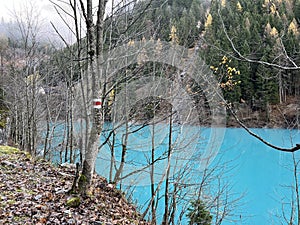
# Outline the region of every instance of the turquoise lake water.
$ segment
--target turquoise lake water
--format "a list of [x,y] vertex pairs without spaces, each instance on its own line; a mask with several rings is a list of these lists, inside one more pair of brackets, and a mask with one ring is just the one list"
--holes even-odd
[[[222,181],[230,184],[230,198],[234,199],[238,196],[243,195],[238,204],[233,210],[234,216],[229,217],[222,224],[264,225],[275,224],[281,224],[283,217],[283,211],[288,216],[291,210],[291,200],[294,194],[291,189],[295,185],[293,174],[293,162],[291,153],[281,152],[268,147],[250,135],[243,128],[216,128],[217,137],[211,138],[213,131],[209,128],[187,126],[179,128],[173,127],[172,141],[177,162],[171,162],[171,175],[184,171],[183,167],[186,163],[190,164],[192,169],[186,173],[188,178],[184,180],[187,184],[200,182],[203,171],[203,161],[202,157],[207,153],[207,146],[212,149],[219,148],[215,151],[210,152],[214,160],[210,163],[209,168],[213,168],[217,165],[224,163],[224,168],[219,169],[218,173],[223,170],[227,172],[221,177]],[[152,127],[147,127],[131,135],[128,140],[127,162],[122,175],[139,170],[149,163],[151,152],[151,139],[153,132]],[[122,189],[130,192],[132,201],[142,208],[148,201],[150,194],[149,167],[141,172],[122,180]],[[271,143],[283,147],[291,147],[300,142],[300,130],[272,129],[250,129]],[[158,127],[155,131],[155,157],[158,158],[165,155],[168,144],[168,127]],[[103,176],[109,178],[110,158],[110,149],[107,144],[100,151],[96,163],[96,172]],[[166,160],[162,160],[157,163],[155,176],[157,185],[165,171],[167,165]],[[122,135],[125,131],[120,128],[117,132],[115,148],[115,157],[120,159]],[[218,180],[213,179],[208,185],[207,197],[217,191]],[[163,199],[158,203],[157,216],[162,219],[163,209]],[[177,207],[178,212],[187,205],[187,198],[194,197],[191,193]],[[295,152],[295,158],[300,161],[300,152]],[[188,224],[186,219],[180,224]],[[183,191],[188,193],[191,189],[187,189]],[[224,137],[220,134],[224,131]],[[222,138],[218,141],[218,135]],[[129,188],[132,184],[135,188]]]
[[[282,216],[282,207],[284,206],[286,212],[290,211],[291,189],[289,186],[294,185],[293,176],[293,167],[292,154],[278,151],[266,146],[262,143],[254,138],[249,136],[243,129],[233,128],[227,129],[221,151],[224,149],[230,149],[225,154],[227,158],[233,158],[238,155],[237,162],[237,169],[230,179],[235,183],[235,191],[245,191],[246,195],[241,201],[244,202],[242,218],[248,218],[242,223],[235,224],[259,224],[263,225],[272,224],[281,224]],[[256,133],[271,143],[284,147],[291,147],[300,142],[300,130],[294,130],[291,131],[282,129],[251,129]],[[296,158],[299,159],[299,153],[295,153]],[[230,221],[224,224],[231,224]]]
[[[293,173],[292,154],[278,151],[268,147],[253,137],[249,135],[246,131],[240,128],[227,128],[220,148],[216,157],[210,166],[213,167],[215,163],[222,161],[226,162],[230,161],[231,171],[224,177],[232,186],[231,192],[235,194],[243,194],[238,206],[234,209],[236,216],[228,218],[231,220],[226,220],[221,224],[247,224],[251,225],[256,224],[262,225],[275,224],[281,223],[283,207],[286,213],[290,211],[291,207],[290,202],[292,194],[290,186],[294,185],[293,180]],[[132,171],[143,166],[143,161],[149,159],[150,155],[149,150],[144,149],[147,144],[151,139],[150,131],[142,130],[142,142],[136,133],[132,140],[129,139],[129,143],[139,142],[129,146],[128,155],[127,160],[131,162],[127,169]],[[273,144],[283,147],[288,147],[295,146],[295,143],[300,143],[300,130],[271,129],[251,129],[253,131]],[[134,190],[130,189],[132,193],[133,200],[142,207],[147,201],[151,190],[147,184],[150,178],[143,174],[129,179],[135,186]],[[100,174],[108,177],[110,153],[109,147],[104,147],[100,151],[96,166],[96,171]],[[200,137],[209,137],[210,128],[188,127],[188,133],[196,134],[201,133]],[[205,141],[193,143],[196,151],[205,145]],[[167,145],[161,144],[156,147],[158,151],[157,156],[163,152]],[[162,216],[163,203],[161,202],[158,207],[158,215]],[[157,135],[163,140],[166,135],[162,135],[166,130]],[[195,172],[193,175],[195,180],[200,179]],[[130,181],[124,182],[123,188],[125,189]],[[299,159],[300,155],[296,152],[295,156]],[[120,149],[116,151],[117,158],[120,151]],[[212,181],[211,183],[212,187],[217,182]],[[173,140],[175,143],[178,137],[174,137]],[[164,171],[164,166],[159,167]],[[173,167],[174,173],[177,167]],[[116,146],[120,145],[117,140]],[[189,154],[188,151],[183,154]],[[167,140],[159,142],[163,143]]]

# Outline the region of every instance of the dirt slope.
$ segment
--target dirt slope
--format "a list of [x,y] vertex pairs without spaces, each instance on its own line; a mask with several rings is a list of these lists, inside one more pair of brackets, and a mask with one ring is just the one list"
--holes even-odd
[[121,224],[149,224],[139,218],[140,216],[135,207],[127,202],[122,193],[106,182],[106,180],[99,176],[95,177],[95,187],[90,197],[84,199],[68,194],[68,190],[71,188],[75,172],[75,168],[65,167],[55,167],[48,162],[43,160],[33,159],[29,155],[14,148],[4,146],[0,146],[0,224],[78,224],[82,225],[86,224]]

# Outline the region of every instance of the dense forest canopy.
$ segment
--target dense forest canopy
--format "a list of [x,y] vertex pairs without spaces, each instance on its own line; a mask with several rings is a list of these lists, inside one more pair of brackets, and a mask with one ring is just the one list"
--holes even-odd
[[[191,48],[199,44],[201,54],[208,64],[217,68],[224,55],[230,59],[230,66],[241,72],[235,79],[239,81],[238,85],[229,90],[224,89],[225,97],[231,102],[238,102],[242,99],[250,103],[254,100],[259,100],[265,104],[274,104],[286,101],[288,96],[299,96],[300,90],[298,70],[294,71],[270,67],[257,63],[251,63],[236,59],[236,55],[225,33],[231,38],[237,50],[243,55],[251,60],[264,61],[284,66],[293,66],[293,63],[299,64],[299,24],[300,0],[281,0],[271,1],[267,0],[251,1],[242,0],[236,1],[224,0],[216,1],[190,0],[186,1],[178,0],[173,1],[145,0],[136,3],[129,7],[119,10],[106,19],[106,32],[114,31],[109,37],[105,36],[110,45],[115,40],[115,45],[121,44],[120,41],[125,43],[130,41],[124,37],[134,38],[138,40],[143,38],[170,41],[170,35],[172,27],[176,28],[176,33],[178,40],[178,44]],[[23,46],[18,42],[21,38],[13,38],[9,35],[8,40],[8,47],[21,48]],[[226,83],[226,71],[221,69],[215,72],[218,78]],[[42,52],[45,40],[39,44]],[[4,31],[5,24],[2,20],[1,30]]]
[[[107,19],[107,26],[113,27],[113,35],[120,41],[119,36],[126,34],[139,40],[143,38],[170,41],[171,29],[175,29],[178,44],[191,48],[200,47],[199,53],[212,68],[218,80],[222,83],[233,84],[221,86],[225,97],[231,103],[245,102],[253,109],[259,108],[265,111],[269,104],[277,104],[292,101],[300,95],[300,85],[299,70],[285,69],[285,67],[292,67],[299,64],[299,23],[300,1],[284,0],[268,1],[270,0],[248,1],[244,0],[234,1],[227,0],[213,1],[190,0],[186,1],[164,1],[155,0],[151,1],[140,1],[125,14],[123,12]],[[123,21],[136,21],[132,26],[124,26]],[[253,63],[240,59],[238,53],[255,62]],[[274,67],[259,63],[259,61],[280,65],[278,67]],[[227,67],[233,68],[239,72],[230,75]],[[234,51],[232,43],[238,52]],[[224,56],[228,59],[225,64]]]
[[[299,41],[300,35],[299,24],[300,0],[278,0],[274,1],[264,0],[251,1],[243,0],[215,0],[211,1],[201,0],[176,0],[172,1],[150,0],[132,2],[128,7],[118,8],[109,16],[105,19],[104,28],[104,48],[108,50],[116,46],[128,43],[132,40],[152,39],[170,42],[173,37],[178,44],[190,49],[197,49],[201,56],[211,68],[219,82],[226,100],[231,103],[244,103],[253,110],[260,110],[268,112],[270,105],[294,103],[300,94],[300,84],[299,69],[295,69],[299,63]],[[39,71],[43,78],[47,73],[47,79],[43,79],[42,84],[47,88],[66,82],[68,86],[72,86],[72,82],[76,82],[80,77],[79,72],[71,73],[72,61],[80,60],[86,56],[77,56],[72,53],[77,47],[83,53],[87,43],[85,37],[80,41],[80,45],[69,46],[68,48],[55,50],[55,46],[46,42],[46,39],[23,39],[16,23],[12,22],[7,23],[2,20],[1,25],[0,49],[1,57],[1,79],[9,73],[14,74],[20,71],[25,71],[22,77],[27,77],[35,71]],[[33,47],[36,54],[29,59],[35,61],[34,65],[24,64],[26,56],[24,48]],[[0,86],[0,107],[5,109],[4,92]],[[41,35],[33,34],[36,38]],[[51,64],[51,69],[46,65]]]
[[[299,65],[299,19],[299,1],[266,1],[212,1],[212,3],[209,15],[211,19],[210,25],[205,30],[204,38],[209,43],[209,47],[205,50],[204,55],[208,63],[212,64],[225,53],[230,53],[233,65],[240,71],[240,88],[235,88],[236,96],[233,100],[236,101],[240,98],[250,101],[251,99],[260,100],[264,103],[277,103],[286,101],[287,96],[299,96],[299,71],[295,71],[280,69],[256,63],[251,63],[235,60],[236,52],[234,52],[231,45],[224,32],[224,28],[238,51],[249,59],[268,62],[284,66],[288,66],[292,67],[294,63]],[[220,51],[216,50],[215,46],[222,50]]]
[[[152,39],[170,42],[172,38],[178,44],[190,49],[197,49],[201,56],[211,68],[219,82],[226,100],[231,103],[245,103],[253,110],[269,111],[269,105],[294,103],[295,99],[299,99],[300,92],[299,61],[299,43],[300,33],[299,24],[300,0],[280,0],[272,1],[266,0],[250,1],[242,0],[236,1],[222,0],[218,1],[190,0],[186,1],[178,0],[172,1],[147,0],[134,2],[127,7],[117,9],[110,16],[105,19],[104,46],[106,50],[133,40]],[[12,76],[23,71],[23,79],[38,70],[43,77],[42,84],[45,88],[54,87],[65,82],[70,86],[80,78],[79,72],[71,72],[74,66],[78,68],[80,64],[72,65],[72,60],[79,60],[85,56],[77,56],[72,53],[76,49],[86,49],[86,38],[81,39],[80,45],[69,46],[68,48],[56,50],[54,46],[38,38],[39,34],[29,33],[34,39],[23,39],[21,31],[17,31],[19,25],[12,22],[6,23],[2,20],[0,28],[2,33],[0,39],[1,67],[1,80],[6,75]],[[5,108],[5,93],[0,86],[0,108]],[[25,49],[34,48],[34,54],[26,55]],[[25,62],[26,56],[29,61]],[[51,68],[47,65],[51,64]]]

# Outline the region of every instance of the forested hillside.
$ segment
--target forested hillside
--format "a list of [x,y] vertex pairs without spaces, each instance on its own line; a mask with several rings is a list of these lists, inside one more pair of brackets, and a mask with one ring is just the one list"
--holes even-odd
[[[105,23],[107,47],[114,43],[115,46],[128,42],[132,39],[139,40],[143,38],[170,41],[171,29],[175,29],[177,43],[192,49],[196,47],[201,55],[214,72],[224,93],[225,99],[243,111],[242,116],[249,117],[253,111],[258,112],[255,119],[265,121],[261,124],[272,120],[270,113],[277,111],[273,106],[279,105],[281,112],[288,104],[296,104],[300,94],[299,61],[299,41],[300,35],[299,24],[300,0],[281,0],[271,1],[267,0],[251,1],[242,0],[236,1],[223,0],[217,1],[190,0],[184,1],[178,0],[170,1],[151,0],[153,1],[142,1],[135,4],[129,9],[123,9],[116,12],[112,17],[108,17]],[[1,72],[3,73],[7,68],[10,52],[22,52],[22,43],[21,31],[17,31],[17,24],[1,22],[2,33],[1,40]],[[59,68],[53,79],[49,78],[52,86],[68,79],[63,77],[68,74],[67,64],[63,63],[65,69]],[[63,52],[51,58],[53,63],[67,62]],[[34,66],[43,72],[47,70],[43,61]],[[9,25],[15,29],[15,37],[3,31],[8,30]],[[39,42],[39,52],[48,49],[47,44]],[[292,123],[298,119],[298,115],[289,115]],[[0,106],[4,108],[3,99]],[[235,70],[229,72],[228,67]],[[5,96],[1,93],[1,99]],[[25,59],[19,57],[21,61]],[[84,45],[84,41],[80,43]],[[291,106],[294,110],[295,106]]]
[[[284,120],[284,118],[277,118],[279,114],[287,114],[289,121],[293,127],[300,116],[285,111],[286,106],[296,110],[300,93],[299,58],[299,24],[300,0],[282,0],[271,1],[267,0],[251,1],[244,0],[236,1],[223,0],[219,1],[203,1],[197,0],[179,1],[161,1],[153,0],[147,8],[139,18],[134,18],[149,2],[143,1],[136,5],[128,18],[132,20],[138,19],[136,24],[128,29],[124,30],[121,20],[114,20],[116,29],[114,35],[118,36],[125,33],[134,33],[137,39],[158,39],[170,41],[172,27],[176,34],[177,43],[192,49],[199,48],[199,53],[211,67],[219,81],[225,97],[228,102],[234,104],[236,108],[244,111],[240,115],[251,120],[261,121],[261,123],[250,123],[249,126],[264,126],[272,120]],[[290,126],[284,123],[276,125]],[[255,118],[250,118],[254,111]],[[271,123],[269,126],[277,126]]]
[[[299,12],[300,6],[299,1],[277,0],[279,1],[228,1],[224,0],[222,1],[213,1],[206,21],[205,28],[204,39],[207,40],[209,46],[204,53],[208,63],[216,65],[215,59],[220,59],[225,54],[232,59],[233,66],[239,70],[241,75],[239,79],[241,82],[240,87],[233,89],[235,93],[231,100],[238,101],[240,97],[247,101],[253,100],[261,100],[265,105],[287,101],[287,96],[299,96],[300,80],[299,75],[299,71],[285,68],[292,67],[299,63]],[[244,62],[241,60],[235,60],[234,57],[241,58],[237,56],[240,54],[253,61],[260,61],[279,65],[279,67],[271,66],[265,64]],[[236,51],[233,50],[232,44],[234,44]],[[222,51],[217,50],[216,47]]]
[[[207,63],[213,66],[217,70],[222,57],[227,55],[231,67],[236,68],[241,74],[232,78],[241,82],[232,88],[231,86],[223,87],[225,97],[231,102],[244,102],[251,107],[251,111],[255,111],[259,110],[266,113],[259,116],[259,120],[268,122],[281,121],[286,118],[277,115],[285,115],[290,124],[284,124],[287,126],[294,126],[299,119],[299,98],[300,92],[299,59],[299,29],[300,1],[279,0],[275,1],[264,0],[258,1],[212,1],[211,7],[205,25],[205,31],[203,35],[206,45],[203,52]],[[221,77],[225,83],[229,79],[226,73],[223,74],[215,70],[216,75]],[[295,111],[295,115],[291,115],[289,107],[293,107]]]
[[[242,126],[246,131],[264,144],[279,151],[292,152],[299,150],[298,142],[291,139],[291,146],[278,147],[252,132],[252,127],[269,127],[299,129],[300,119],[300,27],[300,0],[134,0],[114,1],[116,6],[109,1],[78,0],[66,1],[57,0],[52,2],[63,24],[75,40],[71,43],[64,39],[63,31],[53,24],[53,28],[64,45],[60,48],[40,37],[46,36],[41,30],[41,23],[33,7],[24,17],[16,13],[16,23],[10,23],[17,30],[15,35],[0,32],[0,141],[26,151],[33,156],[38,156],[56,163],[77,163],[72,192],[84,199],[90,199],[92,193],[94,172],[97,172],[115,186],[127,189],[128,196],[132,197],[138,185],[146,186],[148,191],[142,193],[145,199],[142,218],[150,220],[152,224],[166,224],[189,223],[220,224],[226,219],[243,223],[242,214],[234,209],[242,196],[232,192],[232,187],[224,177],[231,177],[233,167],[219,155],[224,140],[227,149],[234,148],[225,141],[226,126]],[[297,171],[299,163],[293,158],[292,170]],[[297,183],[293,195],[299,200]],[[245,154],[248,144],[240,147]],[[296,171],[293,176],[298,180]]]

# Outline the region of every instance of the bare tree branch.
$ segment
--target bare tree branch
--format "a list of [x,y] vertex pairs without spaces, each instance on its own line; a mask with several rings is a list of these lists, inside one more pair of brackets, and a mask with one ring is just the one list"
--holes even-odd
[[294,152],[298,150],[300,150],[300,144],[296,144],[296,146],[292,148],[284,148],[276,146],[268,142],[258,135],[250,130],[245,124],[243,124],[235,113],[232,108],[229,104],[226,104],[226,106],[229,111],[241,127],[245,129],[249,134],[259,140],[266,145],[276,150],[277,150],[285,152]]
[[58,30],[53,23],[53,22],[50,21],[51,26],[52,26],[55,31],[59,36],[60,38],[64,43],[67,47],[68,49],[70,47],[66,40],[65,39]]
[[[227,32],[226,28],[221,15],[220,16],[220,12],[218,12],[222,25],[223,30],[228,41],[229,41],[231,46],[235,53],[238,57],[239,60],[242,60],[251,63],[258,63],[264,65],[273,67],[278,69],[285,70],[299,70],[300,68],[296,63],[292,61],[290,57],[288,56],[286,52],[285,53],[286,56],[289,61],[292,62],[293,66],[286,66],[274,63],[272,63],[260,60],[249,59],[249,58],[242,55],[236,47],[232,40],[229,36]],[[232,57],[237,58],[235,55],[232,55]]]

